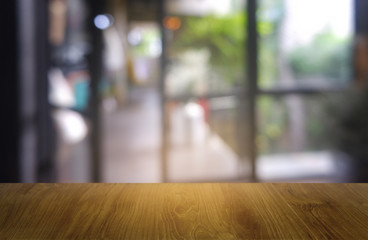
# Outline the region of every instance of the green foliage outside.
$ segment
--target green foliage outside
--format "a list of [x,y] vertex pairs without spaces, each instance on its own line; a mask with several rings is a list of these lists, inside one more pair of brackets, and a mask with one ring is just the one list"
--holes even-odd
[[[171,51],[178,55],[189,49],[205,49],[209,50],[211,55],[210,60],[210,64],[213,72],[220,76],[221,79],[232,85],[236,83],[240,84],[244,79],[246,64],[246,60],[245,56],[247,16],[244,12],[239,12],[234,14],[225,16],[220,16],[211,15],[199,17],[189,16],[181,17],[183,24],[180,30],[176,32]],[[262,37],[269,35],[271,36],[275,29],[277,22],[267,21],[260,21],[257,26],[259,32]],[[273,61],[269,61],[270,65],[275,63]],[[263,55],[271,56],[267,53]],[[273,49],[267,49],[270,51]]]
[[150,47],[151,47],[153,42],[159,41],[161,37],[160,34],[160,33],[157,29],[153,28],[146,28],[141,31],[141,38],[142,38],[140,42],[137,46],[133,46],[132,49],[132,54],[135,56],[139,56],[150,57],[151,53],[151,51]]
[[278,65],[280,48],[280,30],[281,26],[285,13],[284,0],[261,0],[259,6],[258,15],[258,22],[259,42],[259,59],[258,63],[259,67],[258,76],[259,74],[258,85],[262,88],[269,88],[274,87],[278,77],[279,73]]
[[175,39],[172,46],[172,50],[177,54],[178,54],[189,49],[207,49],[210,53],[210,63],[211,71],[221,76],[222,79],[227,82],[233,84],[236,80],[240,80],[244,74],[245,37],[245,33],[244,29],[246,18],[244,13],[238,13],[230,16],[218,17],[213,15],[198,17],[188,16],[182,17],[183,26],[179,31],[175,33]]
[[276,152],[280,149],[284,148],[285,133],[287,130],[287,123],[288,119],[287,110],[285,103],[278,98],[265,97],[261,97],[257,99],[257,104],[258,114],[257,119],[258,133],[257,137],[256,142],[257,147],[260,154]]
[[351,68],[350,66],[351,58],[350,39],[339,38],[330,31],[327,30],[315,36],[312,42],[307,45],[297,47],[290,53],[289,58],[291,67],[297,78],[305,76],[322,76],[327,79],[331,79],[335,84],[344,83],[351,75]]
[[[170,50],[171,56],[179,55],[185,51],[196,49],[207,49],[210,53],[210,62],[211,74],[214,74],[231,86],[238,86],[244,82],[247,63],[245,50],[247,35],[246,29],[247,23],[247,16],[243,11],[231,15],[221,16],[212,15],[199,17],[191,16],[181,16],[182,27],[174,33],[173,41]],[[341,39],[328,30],[319,34],[308,44],[294,48],[288,53],[283,54],[297,80],[306,77],[312,78],[317,77],[322,77],[332,82],[326,84],[344,83],[351,75],[351,59],[350,39]],[[259,64],[260,68],[258,85],[263,88],[274,87],[279,79],[279,67],[278,63],[280,54],[280,30],[284,15],[284,7],[283,0],[263,0],[258,13],[259,51]],[[257,143],[259,153],[264,154],[274,153],[287,150],[290,139],[288,137],[288,129],[291,113],[284,101],[270,97],[262,97],[257,100],[258,120],[257,118],[258,130]],[[306,142],[305,150],[314,150],[323,145],[324,124],[328,124],[328,119],[320,119],[326,117],[323,113],[323,103],[316,99],[304,103],[307,119],[303,131],[305,132]]]

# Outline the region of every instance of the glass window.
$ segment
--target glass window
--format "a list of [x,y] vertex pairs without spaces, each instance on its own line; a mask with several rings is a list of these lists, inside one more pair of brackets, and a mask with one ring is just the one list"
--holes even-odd
[[238,114],[237,108],[238,104],[235,97],[221,97],[208,100],[204,99],[194,101],[182,102],[168,102],[170,131],[169,138],[169,146],[168,177],[170,181],[228,181],[236,179],[240,176],[247,176],[241,173],[241,165],[238,155],[238,133],[239,129]]
[[331,127],[334,123],[334,117],[333,110],[336,104],[337,95],[317,95],[313,96],[291,95],[285,96],[262,96],[258,98],[257,111],[257,120],[258,128],[256,140],[257,149],[259,155],[257,161],[259,178],[264,179],[281,178],[286,179],[292,177],[296,177],[300,178],[307,177],[330,177],[336,173],[335,162],[333,154],[329,151],[331,141],[330,137]]
[[234,1],[230,0],[212,1],[176,0],[178,1],[166,1],[167,16],[163,19],[167,40],[167,56],[168,60],[166,78],[166,92],[169,96],[186,95],[203,95],[211,93],[222,93],[231,91],[235,88],[240,87],[244,83],[245,53],[245,23],[246,17],[244,4],[245,0],[238,0]]
[[352,71],[351,56],[353,29],[353,0],[348,0],[260,0],[258,13],[259,49],[259,87],[264,88],[275,88],[316,87],[321,88],[343,86],[351,79]]

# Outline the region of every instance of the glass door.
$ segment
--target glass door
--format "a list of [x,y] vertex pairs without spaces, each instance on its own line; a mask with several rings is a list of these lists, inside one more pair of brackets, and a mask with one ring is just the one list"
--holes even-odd
[[164,137],[163,141],[164,173],[166,181],[224,181],[235,180],[245,176],[250,169],[244,152],[240,143],[244,143],[245,119],[245,112],[242,104],[245,100],[244,93],[246,86],[245,58],[246,36],[246,11],[245,0],[200,1],[190,0],[166,0],[164,4],[165,13],[162,19],[164,38],[164,52],[163,97]]
[[353,20],[353,0],[347,0],[335,1],[331,0],[258,0],[257,25],[259,37],[258,41],[259,47],[259,76],[258,80],[259,92],[257,99],[257,121],[258,125],[256,139],[258,156],[257,161],[259,180],[292,179],[301,178],[333,181],[337,170],[334,157],[328,149],[329,136],[327,130],[334,120],[334,116],[327,110],[337,104],[337,99],[344,88],[352,84]]

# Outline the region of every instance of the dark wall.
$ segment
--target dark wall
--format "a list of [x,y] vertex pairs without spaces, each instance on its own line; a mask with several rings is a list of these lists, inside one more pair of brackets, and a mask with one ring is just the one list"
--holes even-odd
[[1,54],[0,97],[0,170],[0,182],[17,182],[20,180],[19,169],[19,147],[18,143],[19,137],[19,114],[18,109],[19,91],[18,78],[17,57],[18,53],[17,42],[17,26],[16,1],[5,1],[1,3],[0,12],[0,23],[2,23],[0,43]]
[[356,27],[355,25],[356,33],[359,34],[368,34],[368,1],[366,0],[355,0],[355,17]]
[[52,148],[51,121],[48,100],[47,72],[48,66],[48,47],[47,24],[48,20],[47,13],[48,0],[13,0],[3,2],[0,9],[0,22],[3,23],[0,29],[1,68],[0,81],[0,150],[0,182],[23,182],[52,181]]

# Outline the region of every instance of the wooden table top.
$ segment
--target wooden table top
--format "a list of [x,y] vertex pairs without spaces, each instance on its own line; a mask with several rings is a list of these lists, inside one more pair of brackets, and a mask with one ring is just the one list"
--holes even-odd
[[368,239],[368,184],[327,184],[247,183],[209,183],[199,184],[172,183],[168,184],[0,184],[0,239],[167,239]]

